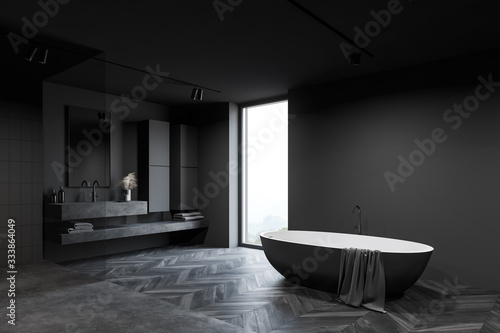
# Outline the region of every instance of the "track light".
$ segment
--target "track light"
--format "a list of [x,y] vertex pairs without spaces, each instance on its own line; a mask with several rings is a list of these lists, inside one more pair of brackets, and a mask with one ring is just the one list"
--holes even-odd
[[[26,61],[32,62],[38,51],[37,63],[45,65],[47,63],[49,48],[57,53],[60,51],[81,57],[91,60],[100,62],[143,73],[147,75],[151,75],[151,69],[142,69],[115,62],[99,58],[99,55],[90,55],[79,52],[76,52],[69,49],[52,44],[41,43],[37,41],[27,41],[29,44],[22,48],[24,52],[19,55],[25,58]],[[156,67],[155,75],[170,82],[174,82],[184,86],[199,87],[192,82],[189,82],[173,78],[167,72],[165,76],[160,70],[158,64]],[[203,90],[207,90],[218,93],[222,91],[204,86],[196,89],[200,90],[191,98],[198,100],[202,100],[203,96]],[[11,38],[10,34],[8,35],[0,31],[0,35]],[[51,59],[54,60],[54,52]]]
[[26,60],[31,62],[33,59],[38,49],[38,48],[33,46],[29,48],[27,54],[26,52],[25,58]]
[[40,47],[40,51],[37,46],[30,46],[27,51],[25,55],[25,60],[32,62],[38,51],[38,63],[44,65],[47,63],[48,53],[48,49],[43,47]]
[[42,49],[40,54],[39,55],[38,62],[43,65],[45,65],[47,61],[48,54],[48,50],[49,49],[45,48],[43,49]]
[[[327,28],[338,36],[344,40],[350,45],[355,45],[355,41],[350,38],[339,30],[334,27],[317,15],[305,7],[295,0],[286,0],[291,4],[310,17]],[[357,51],[362,52],[367,55],[373,58],[375,56],[371,53],[365,49],[362,49]],[[358,63],[359,65],[359,60]]]
[[352,65],[357,66],[360,64],[361,52],[359,49],[353,46],[351,48],[347,57],[347,63]]
[[199,100],[201,101],[203,97],[203,89],[197,88],[193,88],[191,96],[192,101],[193,100]]

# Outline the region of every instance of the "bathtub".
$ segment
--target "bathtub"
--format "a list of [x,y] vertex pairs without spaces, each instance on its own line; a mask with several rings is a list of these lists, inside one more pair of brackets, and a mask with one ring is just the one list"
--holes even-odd
[[386,299],[403,297],[405,291],[417,281],[425,269],[433,251],[431,246],[419,243],[389,238],[361,235],[338,233],[306,231],[274,231],[262,233],[260,236],[265,255],[273,267],[286,278],[295,283],[308,287],[325,291],[336,293],[338,285],[341,249],[351,247],[381,251],[384,264],[386,287]]

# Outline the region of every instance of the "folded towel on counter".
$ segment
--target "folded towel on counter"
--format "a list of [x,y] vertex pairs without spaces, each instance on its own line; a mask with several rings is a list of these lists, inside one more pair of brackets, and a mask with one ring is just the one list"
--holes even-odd
[[74,224],[75,228],[78,227],[88,227],[92,228],[93,226],[93,224],[92,223],[84,222],[75,222]]
[[204,219],[204,216],[199,212],[187,212],[185,213],[177,213],[173,215],[173,219],[177,221],[188,221]]
[[92,223],[84,222],[73,222],[72,224],[73,226],[67,229],[69,234],[70,233],[88,232],[92,232],[93,230],[93,225]]
[[204,216],[202,215],[195,215],[195,216],[177,217],[174,216],[174,220],[179,221],[185,221],[200,220],[204,219]]
[[93,230],[93,227],[81,226],[74,226],[74,229],[79,230]]
[[88,229],[80,229],[72,228],[68,228],[68,233],[72,234],[73,233],[91,232],[94,230],[92,228]]
[[187,213],[177,213],[173,215],[175,219],[175,217],[181,218],[184,217],[199,216],[202,214],[199,212],[189,212]]
[[72,228],[70,228],[72,231],[75,230],[92,231],[93,229],[93,224],[85,222],[75,222]]
[[338,300],[346,304],[357,307],[361,305],[366,308],[384,313],[387,313],[384,309],[385,301],[385,275],[381,251],[351,248],[349,249],[343,249],[341,255],[338,290],[337,291]]

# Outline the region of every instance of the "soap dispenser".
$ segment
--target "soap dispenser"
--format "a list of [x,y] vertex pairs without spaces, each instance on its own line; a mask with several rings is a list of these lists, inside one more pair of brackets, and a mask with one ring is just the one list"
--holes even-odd
[[50,198],[50,202],[52,203],[56,203],[58,202],[58,198],[56,192],[56,190],[53,190]]
[[58,203],[64,203],[65,199],[65,194],[62,186],[61,186],[58,192]]

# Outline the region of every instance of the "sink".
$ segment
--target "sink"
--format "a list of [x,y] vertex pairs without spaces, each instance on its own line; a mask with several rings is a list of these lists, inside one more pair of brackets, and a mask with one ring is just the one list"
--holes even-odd
[[47,204],[45,217],[64,221],[68,220],[81,219],[100,218],[121,216],[142,215],[147,214],[147,201],[132,201],[128,202],[108,201],[104,201],[100,202],[79,202],[69,203]]

